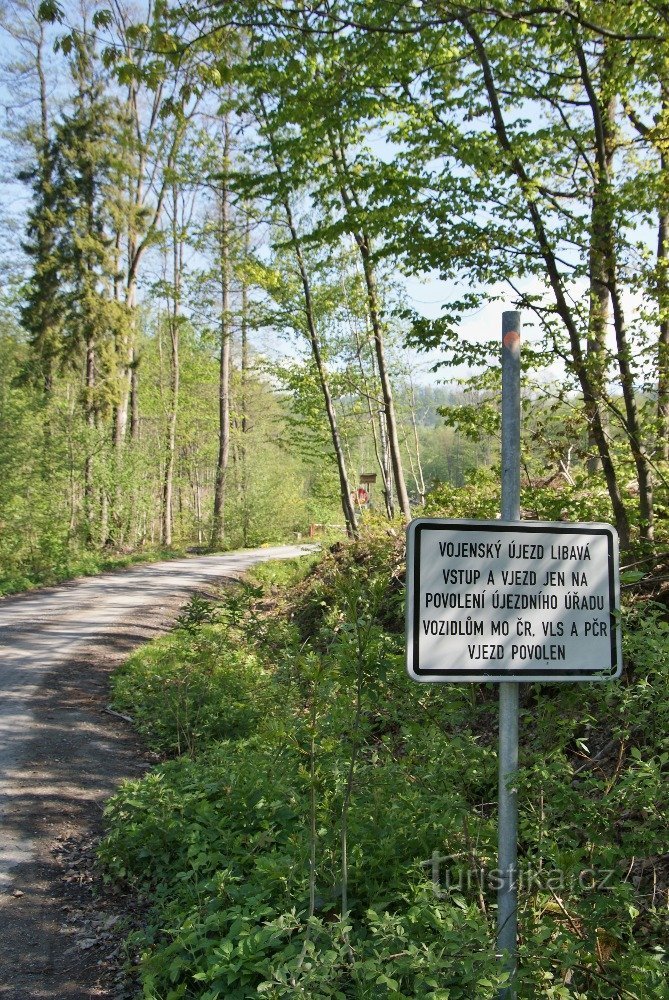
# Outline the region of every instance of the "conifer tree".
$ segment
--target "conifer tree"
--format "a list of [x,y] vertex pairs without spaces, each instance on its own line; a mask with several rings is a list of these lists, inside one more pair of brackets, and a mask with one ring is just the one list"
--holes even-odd
[[26,285],[24,298],[20,312],[23,327],[28,333],[33,353],[32,372],[49,395],[60,352],[60,342],[63,321],[62,306],[59,295],[60,271],[55,242],[55,234],[58,228],[58,213],[53,182],[54,149],[46,135],[36,150],[36,162],[31,172],[21,172],[19,179],[32,181],[33,203],[27,219],[26,236],[22,246],[32,263],[31,275]]
[[[22,318],[29,333],[46,385],[52,377],[55,363],[82,373],[81,405],[88,430],[84,475],[85,536],[92,541],[96,493],[94,478],[95,432],[114,401],[114,351],[124,319],[124,307],[113,299],[115,264],[109,225],[121,166],[114,158],[115,107],[105,92],[105,83],[96,64],[91,38],[84,31],[71,37],[70,68],[74,91],[70,108],[57,120],[52,139],[45,139],[35,172],[34,199],[26,247],[34,262]],[[101,522],[98,540],[106,542],[105,495],[100,496]]]

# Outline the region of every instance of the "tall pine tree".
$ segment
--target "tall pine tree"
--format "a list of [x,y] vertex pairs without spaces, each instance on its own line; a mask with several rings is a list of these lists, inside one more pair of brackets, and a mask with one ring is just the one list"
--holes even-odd
[[[125,309],[113,296],[116,266],[111,227],[114,203],[122,186],[123,165],[115,159],[118,111],[107,95],[90,36],[84,31],[71,37],[70,67],[74,91],[69,110],[60,116],[51,139],[45,136],[34,177],[34,203],[30,216],[26,250],[34,261],[23,316],[45,384],[50,385],[55,365],[81,373],[81,405],[88,430],[84,464],[84,534],[87,541],[106,541],[106,494],[94,483],[98,431],[113,406],[116,389],[115,353],[125,319]],[[95,522],[99,515],[100,523],[96,531]]]

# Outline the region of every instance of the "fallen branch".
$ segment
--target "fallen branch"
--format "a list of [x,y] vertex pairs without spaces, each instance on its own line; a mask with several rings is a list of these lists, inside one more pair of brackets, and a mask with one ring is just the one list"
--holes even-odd
[[131,717],[118,712],[114,710],[110,707],[106,706],[103,710],[105,713],[120,719],[130,724],[134,724],[134,719]]

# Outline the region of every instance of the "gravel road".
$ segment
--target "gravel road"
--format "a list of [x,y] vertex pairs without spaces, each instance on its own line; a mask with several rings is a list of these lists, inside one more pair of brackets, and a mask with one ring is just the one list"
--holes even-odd
[[62,934],[73,929],[61,926],[63,906],[62,872],[53,857],[63,842],[96,834],[103,801],[124,777],[135,776],[148,766],[132,728],[106,713],[108,673],[136,646],[167,630],[191,593],[208,591],[214,584],[236,578],[257,561],[301,556],[313,546],[283,546],[134,566],[127,569],[0,601],[0,932],[4,941],[0,961],[0,996],[8,1000],[44,997],[75,998],[112,996],[95,983],[95,976],[74,945],[68,948]]

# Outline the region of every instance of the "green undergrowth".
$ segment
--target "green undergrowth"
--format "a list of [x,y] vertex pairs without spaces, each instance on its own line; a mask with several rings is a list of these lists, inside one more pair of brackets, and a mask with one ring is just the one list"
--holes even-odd
[[[184,558],[196,554],[214,554],[226,551],[225,547],[213,548],[206,546],[188,549],[179,545],[168,547],[152,545],[126,552],[95,548],[76,548],[53,542],[48,537],[19,562],[0,545],[0,597],[58,584],[78,577],[89,576],[142,563]],[[285,540],[285,544],[294,544],[293,534]]]
[[60,549],[49,552],[42,549],[30,560],[22,564],[18,569],[9,562],[0,564],[0,597],[58,584],[78,577],[95,575],[104,572],[140,563],[180,558],[187,554],[185,550],[154,546],[128,553],[117,553],[92,549],[88,550],[66,551]]
[[[434,998],[438,1000],[494,999],[505,977],[494,957],[496,822],[496,692],[492,686],[412,684],[403,666],[403,534],[394,529],[367,533],[359,543],[337,543],[316,562],[265,565],[214,603],[192,600],[174,633],[137,652],[115,676],[115,705],[133,716],[164,762],[145,778],[125,784],[107,807],[108,832],[100,854],[108,878],[124,883],[146,901],[147,924],[131,943],[141,955],[142,994],[148,1000],[274,998]],[[661,1000],[667,997],[665,957],[669,871],[665,826],[669,748],[669,628],[664,605],[630,600],[625,614],[626,672],[615,684],[526,685],[521,701],[520,820],[520,961],[518,997]]]

